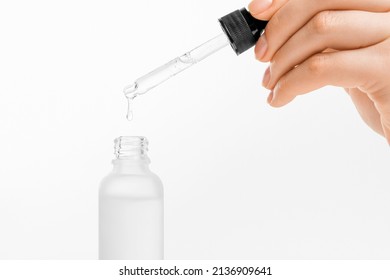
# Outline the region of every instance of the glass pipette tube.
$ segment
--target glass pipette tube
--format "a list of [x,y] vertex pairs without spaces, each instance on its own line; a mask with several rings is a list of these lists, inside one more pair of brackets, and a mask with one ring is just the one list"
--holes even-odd
[[259,20],[253,17],[245,7],[241,9],[234,11],[220,18],[219,21],[224,32],[189,52],[181,56],[176,58],[162,66],[139,78],[135,82],[124,89],[124,93],[128,100],[128,112],[127,116],[128,120],[132,120],[132,101],[137,96],[145,93],[177,74],[221,49],[230,44],[237,55],[242,53],[254,46],[265,29],[268,22]]
[[143,94],[179,73],[216,52],[229,44],[229,41],[226,35],[222,33],[212,39],[179,57],[178,57],[163,65],[157,68],[151,72],[139,78],[132,84],[124,88],[124,93],[128,100],[132,100],[138,95]]

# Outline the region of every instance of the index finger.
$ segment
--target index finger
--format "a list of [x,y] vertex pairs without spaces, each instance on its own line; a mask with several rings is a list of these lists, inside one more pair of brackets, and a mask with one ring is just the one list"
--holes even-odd
[[248,6],[248,10],[249,10],[252,16],[260,20],[269,20],[285,3],[289,0],[253,0]]
[[[388,12],[390,5],[390,0],[378,0],[374,1],[360,0],[328,0],[324,1],[310,0],[290,0],[285,3],[271,18],[266,28],[265,34],[268,48],[261,59],[263,61],[270,61],[274,55],[284,43],[314,16],[321,11],[332,10],[358,10],[374,12]],[[322,22],[324,26],[325,28],[328,23],[326,22]]]

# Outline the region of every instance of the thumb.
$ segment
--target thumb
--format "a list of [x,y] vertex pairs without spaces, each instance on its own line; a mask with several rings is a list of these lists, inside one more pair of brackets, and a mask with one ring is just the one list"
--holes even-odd
[[371,92],[367,93],[370,98],[374,103],[376,108],[380,115],[380,118],[383,132],[386,139],[387,139],[390,145],[390,87],[386,87],[388,88],[382,88],[376,91]]
[[388,39],[372,47],[375,51],[371,56],[371,64],[376,66],[377,69],[370,75],[368,75],[369,82],[360,88],[361,91],[365,92],[368,96],[373,102],[377,110],[380,115],[380,118],[384,134],[390,145],[390,82],[388,76],[388,66],[390,62],[390,56],[388,55],[390,51],[390,39]]
[[364,122],[376,132],[384,137],[384,134],[381,117],[374,103],[368,96],[365,92],[363,92],[357,88],[351,88],[347,90],[347,91],[357,110]]
[[384,117],[385,116],[381,116],[381,117],[383,128],[384,133],[385,137],[387,140],[390,146],[390,126],[389,119]]

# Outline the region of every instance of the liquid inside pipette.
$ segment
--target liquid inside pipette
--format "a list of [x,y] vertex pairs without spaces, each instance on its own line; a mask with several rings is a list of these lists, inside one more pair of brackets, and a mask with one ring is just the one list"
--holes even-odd
[[127,119],[130,121],[133,117],[132,107],[133,101],[137,96],[145,93],[172,77],[188,68],[228,45],[229,45],[229,41],[225,34],[221,34],[201,45],[189,52],[188,52],[181,56],[174,59],[162,66],[139,78],[132,84],[124,88],[124,93],[128,102],[128,106]]

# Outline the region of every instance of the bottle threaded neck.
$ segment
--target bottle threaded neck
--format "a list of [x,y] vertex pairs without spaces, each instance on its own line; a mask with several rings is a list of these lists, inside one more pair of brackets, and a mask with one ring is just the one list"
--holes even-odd
[[114,140],[115,146],[115,152],[114,152],[116,159],[121,159],[142,158],[147,156],[148,146],[148,141],[146,137],[140,136],[123,136],[119,137]]

